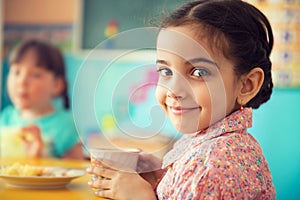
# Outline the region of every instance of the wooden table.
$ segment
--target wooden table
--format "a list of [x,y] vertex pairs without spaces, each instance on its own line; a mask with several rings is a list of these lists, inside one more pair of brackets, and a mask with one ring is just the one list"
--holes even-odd
[[[87,174],[83,176],[73,180],[65,188],[59,189],[40,190],[32,189],[22,189],[10,187],[6,185],[4,180],[0,178],[0,199],[3,200],[104,200],[101,198],[94,196],[92,189],[88,187],[87,183],[91,176]],[[79,168],[84,170],[91,164],[87,161],[62,160],[45,159],[29,160],[9,160],[2,158],[0,160],[0,164],[3,165],[11,164],[15,162],[18,162],[23,164],[27,164],[41,166],[56,166],[70,168]]]

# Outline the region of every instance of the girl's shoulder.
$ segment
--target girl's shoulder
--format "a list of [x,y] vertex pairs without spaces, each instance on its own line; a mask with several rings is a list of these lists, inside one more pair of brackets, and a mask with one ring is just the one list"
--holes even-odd
[[17,110],[13,105],[9,105],[5,107],[1,112],[1,116],[5,114],[10,114],[14,112],[17,112]]
[[192,145],[189,151],[191,156],[196,160],[203,159],[208,165],[212,163],[217,160],[222,161],[226,163],[231,163],[240,162],[240,159],[247,160],[255,160],[259,157],[263,157],[262,150],[260,144],[256,141],[254,137],[246,131],[240,132],[233,132],[211,139],[199,144],[199,143],[195,142],[195,145]]
[[62,109],[58,109],[54,114],[56,117],[61,118],[59,117],[66,118],[66,117],[69,118],[73,118],[72,112],[69,110]]
[[57,110],[49,115],[47,115],[43,117],[38,120],[40,122],[46,122],[55,123],[53,122],[60,123],[73,122],[73,116],[71,111],[62,109],[57,109]]

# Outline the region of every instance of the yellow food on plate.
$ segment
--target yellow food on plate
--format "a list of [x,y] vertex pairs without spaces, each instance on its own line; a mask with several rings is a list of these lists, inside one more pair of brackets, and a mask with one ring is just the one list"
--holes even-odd
[[45,169],[41,167],[33,166],[25,164],[25,165],[18,163],[14,163],[13,165],[9,166],[7,166],[1,167],[1,175],[26,176],[42,176]]

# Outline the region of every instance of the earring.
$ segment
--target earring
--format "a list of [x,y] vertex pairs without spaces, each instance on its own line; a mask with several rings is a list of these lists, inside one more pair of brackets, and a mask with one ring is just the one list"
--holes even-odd
[[244,109],[243,104],[243,99],[241,99],[239,105],[240,103],[240,110],[243,110]]

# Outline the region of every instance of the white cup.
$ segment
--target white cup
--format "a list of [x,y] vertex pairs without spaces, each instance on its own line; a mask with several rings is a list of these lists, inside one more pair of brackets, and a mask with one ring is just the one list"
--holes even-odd
[[140,150],[138,149],[117,149],[97,148],[93,148],[89,150],[90,152],[91,162],[92,166],[104,166],[112,168],[118,170],[132,171],[136,171],[139,155]]

